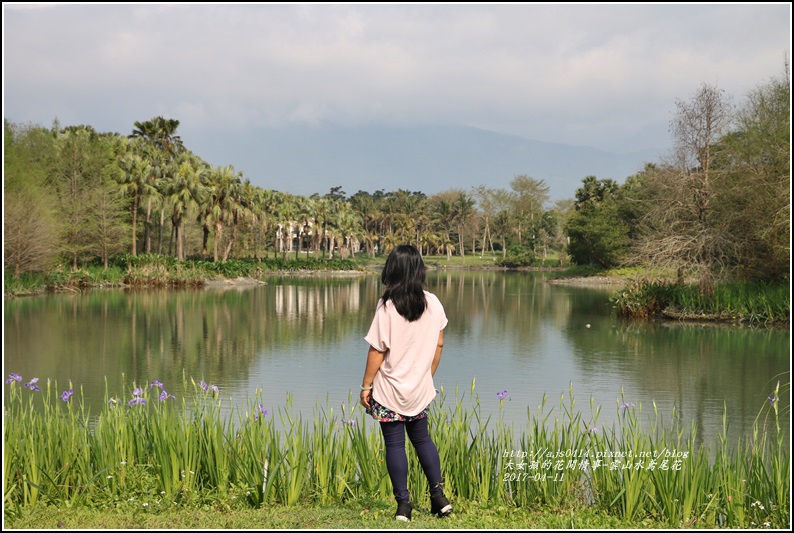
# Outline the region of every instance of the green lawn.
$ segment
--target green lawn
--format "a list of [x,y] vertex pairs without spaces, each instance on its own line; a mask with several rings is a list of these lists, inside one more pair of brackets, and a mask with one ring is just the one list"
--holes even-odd
[[430,515],[427,509],[414,510],[412,523],[406,524],[393,519],[396,506],[393,502],[352,500],[344,504],[321,506],[317,505],[295,506],[272,505],[256,510],[245,509],[237,510],[221,503],[209,504],[199,508],[164,508],[162,504],[142,502],[124,502],[114,509],[62,508],[40,505],[28,511],[16,520],[5,519],[4,528],[25,529],[168,529],[354,529],[358,530],[385,529],[617,529],[664,528],[664,524],[652,521],[630,522],[612,517],[590,508],[570,509],[555,509],[545,508],[533,510],[507,507],[484,507],[469,502],[453,502],[456,511],[448,517],[441,519]]

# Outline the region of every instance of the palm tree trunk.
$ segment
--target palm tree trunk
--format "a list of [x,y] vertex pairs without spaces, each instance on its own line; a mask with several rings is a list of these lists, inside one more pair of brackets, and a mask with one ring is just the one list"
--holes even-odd
[[237,229],[237,225],[233,223],[232,228],[232,234],[226,247],[224,254],[223,261],[227,261],[232,248],[236,238]]
[[136,245],[137,239],[136,231],[137,221],[138,195],[136,194],[133,200],[132,213],[132,245],[131,252],[133,256],[137,255],[137,249]]
[[145,237],[144,241],[145,245],[145,252],[150,254],[151,250],[151,218],[152,200],[150,195],[147,204],[147,210],[145,226]]
[[215,223],[215,237],[213,247],[214,245],[213,256],[213,261],[218,263],[218,246],[222,239],[223,231],[223,225],[219,223]]
[[177,260],[183,260],[183,251],[182,232],[181,223],[177,223],[175,226],[176,253]]
[[161,206],[160,213],[160,220],[158,234],[158,254],[162,254],[163,227],[165,223],[164,212],[164,206]]
[[204,224],[202,228],[203,229],[202,248],[202,259],[206,259],[208,252],[208,241],[210,233],[210,229],[208,225]]

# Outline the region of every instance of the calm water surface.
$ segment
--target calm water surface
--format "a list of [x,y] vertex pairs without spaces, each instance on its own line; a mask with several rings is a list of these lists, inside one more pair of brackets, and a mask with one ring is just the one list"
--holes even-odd
[[[366,358],[365,336],[381,290],[378,275],[270,278],[267,285],[178,291],[93,291],[80,295],[55,295],[7,300],[4,305],[4,372],[57,381],[59,394],[71,382],[97,411],[107,396],[129,398],[133,382],[140,386],[159,378],[170,392],[180,391],[184,376],[217,385],[230,404],[239,404],[261,391],[260,401],[273,414],[291,397],[295,408],[310,418],[317,407],[355,404]],[[442,360],[434,382],[450,396],[470,397],[473,379],[483,414],[500,415],[499,391],[509,391],[500,411],[505,420],[521,428],[547,395],[547,410],[558,413],[560,397],[572,387],[578,409],[589,424],[591,400],[603,410],[596,426],[611,426],[616,419],[622,391],[624,400],[643,410],[642,419],[653,412],[653,401],[668,420],[674,409],[687,426],[694,420],[708,443],[721,430],[723,413],[727,413],[731,438],[751,434],[753,420],[778,382],[790,383],[790,329],[757,329],[672,322],[630,322],[615,317],[608,299],[614,290],[549,285],[541,273],[430,271],[427,288],[439,296],[449,317]]]

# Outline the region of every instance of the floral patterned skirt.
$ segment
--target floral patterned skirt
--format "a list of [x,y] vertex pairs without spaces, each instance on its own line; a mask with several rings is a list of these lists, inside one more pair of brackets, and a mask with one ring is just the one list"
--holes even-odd
[[372,396],[370,399],[370,408],[365,411],[371,415],[374,420],[381,422],[397,422],[395,421],[409,422],[427,417],[429,413],[429,406],[417,415],[409,416],[405,416],[395,412],[377,402]]

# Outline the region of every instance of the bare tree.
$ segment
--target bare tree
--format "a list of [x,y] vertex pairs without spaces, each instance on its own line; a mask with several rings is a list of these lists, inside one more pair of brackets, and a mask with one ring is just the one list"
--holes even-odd
[[6,193],[4,205],[4,259],[6,267],[18,278],[22,272],[35,271],[45,271],[53,266],[59,252],[57,223],[46,201],[39,196],[29,191],[12,191]]
[[711,294],[714,276],[732,255],[734,242],[724,222],[714,215],[713,201],[715,192],[714,182],[720,178],[720,172],[714,169],[714,145],[730,130],[734,116],[732,100],[723,91],[704,83],[689,101],[676,101],[676,113],[671,125],[674,141],[672,161],[651,170],[648,177],[649,199],[648,211],[644,220],[644,233],[635,250],[640,258],[651,265],[677,269],[681,279],[684,270],[694,270],[699,277],[701,293]]

